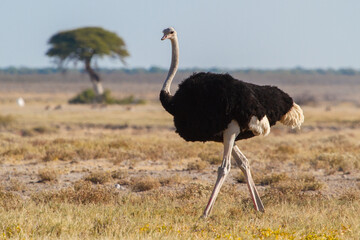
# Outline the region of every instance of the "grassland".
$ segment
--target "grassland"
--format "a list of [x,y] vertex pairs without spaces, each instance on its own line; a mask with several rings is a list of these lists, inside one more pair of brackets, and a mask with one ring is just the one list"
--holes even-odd
[[[77,91],[77,87],[57,88],[57,81],[41,88],[35,88],[31,83],[4,81],[11,91],[1,90],[0,105],[0,239],[358,239],[360,235],[360,108],[356,97],[346,98],[342,91],[330,102],[326,94],[315,94],[314,89],[310,93],[318,98],[304,107],[306,121],[301,131],[290,130],[279,125],[275,126],[268,137],[259,137],[237,143],[250,160],[255,181],[266,208],[266,213],[257,213],[253,209],[243,177],[235,164],[220,194],[210,218],[205,220],[199,218],[206,204],[216,178],[216,170],[221,161],[222,145],[217,143],[187,143],[174,132],[171,117],[164,111],[156,100],[155,84],[149,87],[148,81],[133,83],[125,81],[117,85],[109,80],[119,97],[135,93],[149,102],[145,105],[95,107],[70,105],[65,101]],[[293,93],[308,86],[283,83],[283,87]],[[17,107],[14,100],[19,96],[24,96],[27,103],[24,108]],[[337,82],[333,79],[334,85],[324,86],[336,94]],[[352,82],[339,89],[360,87]],[[133,86],[124,91],[120,91],[123,86]],[[77,82],[80,89],[82,83]]]

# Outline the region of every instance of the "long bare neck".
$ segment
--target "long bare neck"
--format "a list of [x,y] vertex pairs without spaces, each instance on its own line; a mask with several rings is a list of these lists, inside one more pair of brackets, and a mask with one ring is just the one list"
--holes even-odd
[[177,36],[174,37],[176,38],[171,39],[172,51],[172,58],[170,68],[166,79],[163,86],[162,90],[163,90],[169,94],[170,94],[170,89],[172,81],[177,71],[179,62],[179,48]]

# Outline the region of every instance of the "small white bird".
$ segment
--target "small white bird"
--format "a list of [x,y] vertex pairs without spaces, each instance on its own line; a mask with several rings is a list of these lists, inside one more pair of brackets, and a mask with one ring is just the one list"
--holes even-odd
[[23,107],[25,106],[25,102],[23,98],[21,97],[17,99],[17,102],[18,106]]
[[125,188],[119,184],[115,184],[115,188],[121,190],[125,190]]

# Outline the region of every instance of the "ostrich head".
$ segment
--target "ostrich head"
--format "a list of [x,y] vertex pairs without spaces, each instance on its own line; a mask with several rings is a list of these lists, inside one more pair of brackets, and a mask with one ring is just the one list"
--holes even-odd
[[173,39],[175,38],[177,34],[174,28],[172,27],[170,27],[163,30],[164,36],[160,39],[162,40],[169,39]]

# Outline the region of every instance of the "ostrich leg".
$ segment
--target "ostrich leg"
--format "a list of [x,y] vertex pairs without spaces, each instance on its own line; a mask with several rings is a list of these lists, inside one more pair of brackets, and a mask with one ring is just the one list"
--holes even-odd
[[224,151],[223,156],[223,160],[221,165],[218,169],[218,176],[216,181],[215,186],[211,195],[208,203],[205,209],[202,217],[205,218],[209,215],[211,211],[221,187],[230,171],[231,165],[231,154],[235,141],[236,138],[240,131],[240,130],[239,126],[237,122],[233,120],[228,126],[226,130],[224,131],[223,136]]
[[250,171],[250,166],[248,160],[245,156],[235,144],[232,151],[233,156],[236,161],[237,164],[242,171],[245,176],[245,177],[250,194],[254,204],[254,206],[257,211],[260,211],[265,212],[264,207],[256,188]]

